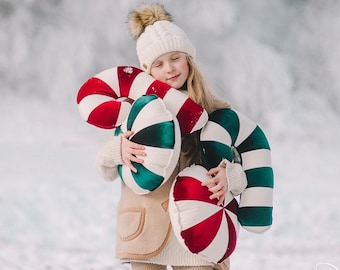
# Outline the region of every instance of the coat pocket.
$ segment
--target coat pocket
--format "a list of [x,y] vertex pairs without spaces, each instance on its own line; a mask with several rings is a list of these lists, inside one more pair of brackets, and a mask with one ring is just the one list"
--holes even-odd
[[119,236],[122,241],[130,241],[138,237],[142,232],[144,227],[145,221],[145,208],[127,208],[122,211],[119,214],[117,226]]

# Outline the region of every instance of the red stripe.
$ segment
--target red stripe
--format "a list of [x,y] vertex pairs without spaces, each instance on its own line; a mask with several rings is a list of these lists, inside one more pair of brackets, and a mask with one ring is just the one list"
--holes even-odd
[[96,94],[103,95],[111,97],[115,99],[119,98],[118,97],[111,87],[103,81],[100,79],[95,77],[91,77],[88,81],[84,83],[78,92],[77,99],[77,104],[79,104],[83,98],[92,94]]
[[202,107],[189,98],[188,98],[182,106],[178,113],[177,114],[177,119],[178,119],[182,134],[187,134],[191,132],[195,125],[198,121],[204,111]]
[[112,100],[114,101],[111,101],[105,102],[96,107],[90,114],[88,118],[87,122],[98,127],[107,129],[111,129],[116,127],[116,123],[118,118],[121,105],[121,102]]
[[235,198],[229,202],[227,206],[225,206],[225,208],[236,215],[237,215],[239,205],[238,207],[238,203]]
[[227,218],[229,237],[229,241],[227,247],[227,249],[223,257],[218,261],[219,263],[223,261],[229,257],[235,249],[236,247],[237,237],[237,233],[234,225],[231,219],[227,213],[228,212],[225,212],[226,220]]
[[133,82],[139,73],[143,72],[143,71],[137,68],[128,66],[118,66],[117,69],[117,73],[120,91],[120,96],[123,97],[129,97],[131,86]]
[[198,180],[189,176],[178,176],[177,179],[176,183],[174,187],[173,195],[175,201],[186,200],[195,200],[210,203],[217,205],[218,200],[216,199],[211,200],[209,197],[212,193],[209,191],[207,187],[201,185],[201,182]]
[[147,95],[155,94],[158,97],[162,99],[163,99],[166,94],[171,87],[171,86],[168,85],[160,81],[156,80],[149,86],[149,87],[146,92],[146,96]]
[[200,252],[205,249],[209,246],[216,236],[221,224],[223,215],[223,209],[213,215],[192,227],[185,230],[180,233],[183,238],[187,247],[188,247],[191,252],[196,253]]
[[[225,243],[226,247],[226,250],[222,258],[220,258],[218,262],[221,262],[228,258],[233,252],[235,250],[237,241],[237,233],[234,224],[229,216],[226,211],[220,210],[210,217],[203,221],[181,232],[181,235],[186,245],[190,251],[194,253],[198,253],[206,249],[213,241],[218,233],[219,229],[227,229],[225,228],[220,228],[222,221],[223,216],[225,216],[228,228],[228,242]],[[226,239],[219,239],[222,241]]]

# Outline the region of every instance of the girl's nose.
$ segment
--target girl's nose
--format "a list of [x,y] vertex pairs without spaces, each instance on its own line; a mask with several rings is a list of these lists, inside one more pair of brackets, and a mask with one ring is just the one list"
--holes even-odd
[[172,72],[174,69],[174,67],[171,62],[167,62],[166,65],[166,71],[168,72]]

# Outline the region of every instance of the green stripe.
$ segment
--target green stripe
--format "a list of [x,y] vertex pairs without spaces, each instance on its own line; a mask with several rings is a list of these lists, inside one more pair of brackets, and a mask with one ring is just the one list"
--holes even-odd
[[132,172],[132,175],[137,185],[144,189],[151,191],[155,190],[155,189],[161,185],[164,179],[165,178],[161,176],[154,173],[147,169],[141,164],[133,162],[132,161],[133,166],[137,169],[137,173]]
[[261,168],[257,168],[246,170],[245,172],[247,177],[248,185],[247,187],[266,187],[273,188],[274,186],[274,182],[273,169],[270,167],[259,167]]
[[232,157],[231,147],[225,144],[219,142],[213,141],[202,141],[201,143],[201,147],[202,159],[208,169],[213,168],[218,166],[222,159],[226,158],[230,161],[232,160],[233,156]]
[[271,207],[240,207],[238,210],[238,219],[241,225],[244,226],[268,226],[272,224],[272,212],[273,208]]
[[145,106],[146,105],[153,100],[157,99],[157,96],[153,95],[150,95],[146,96],[146,95],[137,99],[133,104],[128,117],[127,124],[127,130],[131,130],[133,124],[137,116],[140,112]]
[[173,121],[167,121],[169,122],[164,122],[149,126],[141,130],[134,135],[131,139],[133,142],[147,146],[162,148],[173,149],[175,144],[175,126]]
[[[137,173],[135,173],[131,171],[132,176],[137,185],[142,188],[150,191],[154,190],[158,187],[160,186],[164,179],[164,177],[158,175],[145,168],[144,166],[138,163],[132,162],[133,166],[137,169]],[[121,179],[124,183],[124,181],[122,173],[122,165],[118,165],[117,169]]]
[[234,111],[230,109],[221,109],[215,111],[211,113],[209,117],[209,121],[215,122],[221,126],[230,134],[232,141],[232,146],[235,142],[239,132],[240,124],[238,116],[235,111]]
[[256,127],[253,131],[237,148],[240,153],[248,152],[249,151],[259,149],[266,149],[270,150],[269,144],[265,135],[261,128],[258,126],[256,126]]
[[114,132],[114,136],[117,136],[123,133],[121,127],[119,127],[115,129]]
[[118,165],[117,167],[118,173],[122,181],[124,182],[124,180],[122,176],[122,165]]

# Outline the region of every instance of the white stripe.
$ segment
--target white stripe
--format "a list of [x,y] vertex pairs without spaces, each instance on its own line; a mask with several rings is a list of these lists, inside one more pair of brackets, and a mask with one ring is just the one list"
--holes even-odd
[[266,149],[258,149],[256,150],[249,151],[241,154],[242,160],[242,165],[244,170],[247,170],[255,168],[267,167],[271,167],[271,154],[270,150]]
[[[174,118],[171,113],[167,110],[164,104],[161,99],[154,99],[143,107],[134,120],[131,130],[134,131],[135,134],[139,132],[139,131],[155,124],[161,123],[166,121],[170,121],[174,119]],[[156,136],[156,134],[153,135]]]
[[271,225],[267,226],[242,226],[244,229],[250,232],[258,233],[262,233],[268,230],[269,228],[270,230]]
[[234,227],[235,227],[237,233],[238,235],[239,227],[240,227],[240,223],[239,223],[237,215],[236,215],[232,212],[228,210],[227,209],[227,213],[231,219]]
[[192,227],[204,220],[208,218],[214,214],[222,208],[214,204],[195,200],[182,200],[180,201],[176,201],[175,203],[177,210],[179,213],[179,219],[178,221],[182,231]]
[[134,80],[130,88],[130,90],[129,97],[135,100],[145,94],[149,87],[155,80],[153,77],[148,74],[144,72],[142,72],[138,74]]
[[222,258],[225,253],[226,252],[229,241],[229,237],[227,220],[224,215],[218,231],[212,242],[208,245],[206,249],[203,250],[199,253],[211,261],[215,263],[216,263]]
[[200,116],[196,123],[193,127],[190,132],[191,132],[191,133],[200,129],[207,123],[209,117],[207,111],[204,110]]
[[191,166],[186,168],[179,173],[179,176],[189,176],[202,182],[207,180],[211,178],[211,177],[207,175],[207,171],[204,167],[197,165],[193,165]]
[[132,175],[132,173],[128,166],[127,165],[123,165],[122,168],[122,176],[124,183],[136,193],[139,194],[144,194],[149,193],[149,190],[146,190],[137,185]]
[[116,94],[119,98],[121,96],[120,93],[119,82],[118,80],[117,67],[115,67],[113,68],[107,69],[101,72],[94,76],[95,77],[100,79],[110,86],[111,88]]
[[175,140],[175,144],[173,149],[165,149],[157,147],[145,146],[145,150],[146,156],[136,156],[141,159],[145,162],[143,164],[145,168],[157,174],[163,176],[167,180],[171,175],[177,164],[179,158],[180,152],[181,143],[180,136],[179,132],[177,132]]
[[256,124],[246,116],[243,114],[237,111],[234,111],[237,113],[239,120],[240,124],[239,131],[235,144],[236,147],[242,143],[253,131],[256,127]]
[[167,108],[171,111],[174,116],[177,116],[178,113],[182,107],[185,102],[188,98],[187,96],[179,91],[172,88],[170,88],[163,98],[163,100]]
[[228,205],[234,198],[234,197],[231,192],[226,192],[224,202],[224,206]]
[[231,137],[229,133],[220,125],[214,122],[210,121],[209,120],[202,130],[200,140],[203,141],[212,141],[219,142],[226,145],[231,146]]
[[169,198],[169,206],[168,204],[169,210],[169,214],[172,227],[174,234],[179,241],[183,246],[184,247],[186,246],[184,242],[184,240],[181,236],[181,227],[179,221],[179,213],[176,204],[175,200],[174,202],[173,191],[175,182],[174,182],[171,187]]
[[[146,146],[145,149],[146,156],[136,156],[139,158],[143,160],[144,160],[143,165],[145,168],[158,175],[165,177],[166,173],[166,172],[169,168],[169,159],[175,158],[177,158],[173,156],[173,150],[171,149],[167,149],[151,147]],[[173,164],[177,165],[177,160],[173,160],[171,168],[172,166],[173,170],[174,168]]]
[[[236,228],[236,229],[238,233],[239,224],[237,215],[230,211],[231,210],[226,209],[227,213],[231,219],[235,228]],[[224,206],[228,205],[234,198],[234,197],[231,192],[227,192],[225,198],[224,202]]]
[[118,116],[116,122],[115,126],[120,126],[122,123],[127,117],[131,109],[131,104],[127,102],[122,102],[121,105]]
[[83,98],[78,105],[79,110],[81,115],[87,120],[92,111],[101,104],[106,102],[116,100],[111,97],[105,96],[106,95],[102,95],[92,94],[94,95],[89,95]]
[[[165,95],[163,99],[164,102],[166,106],[175,117],[182,108],[185,102],[189,99],[188,96],[181,92],[173,88],[170,88]],[[203,111],[199,118],[194,120],[196,121],[194,126],[193,127],[190,131],[190,133],[200,129],[205,125],[208,120],[208,115],[206,111]]]
[[273,205],[273,190],[272,188],[264,187],[253,187],[249,188],[246,188],[243,192],[240,201],[240,207],[259,206],[265,206],[272,207]]

